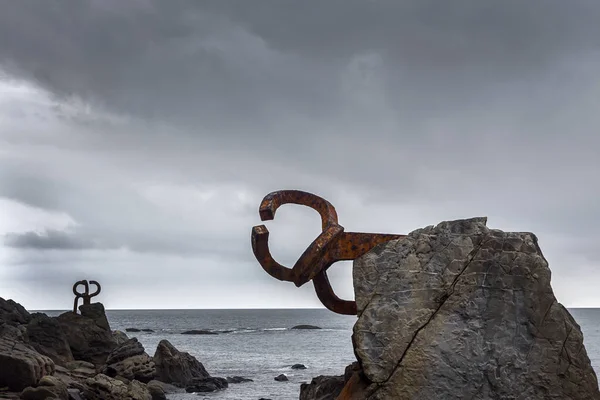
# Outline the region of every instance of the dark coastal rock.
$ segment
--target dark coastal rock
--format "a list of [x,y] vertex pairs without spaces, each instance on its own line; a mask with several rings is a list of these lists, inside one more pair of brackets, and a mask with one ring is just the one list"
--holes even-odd
[[68,400],[85,400],[83,397],[81,390],[77,389],[69,388],[67,389],[69,396]]
[[284,382],[282,381],[287,381],[289,380],[287,376],[285,374],[281,374],[274,378],[275,381]]
[[26,311],[24,307],[14,301],[10,299],[6,300],[0,297],[0,321],[3,321],[10,325],[14,326],[27,324],[30,321],[31,317],[30,313]]
[[106,331],[111,331],[110,326],[108,322],[103,304],[96,302],[98,303],[84,304],[79,306],[79,310],[82,316],[89,319],[93,320],[97,326]]
[[[359,378],[361,370],[359,364],[356,362],[346,367],[344,375],[336,376],[319,376],[312,379],[310,383],[301,383],[299,400],[358,400],[363,398],[355,392],[357,389],[352,381]],[[343,392],[350,384],[354,398]]]
[[154,381],[154,380],[147,383],[147,388],[150,393],[152,400],[167,400],[165,388],[157,381]]
[[301,364],[295,364],[291,366],[291,369],[298,370],[308,369],[307,368],[305,365]]
[[138,340],[137,338],[132,338],[123,343],[114,349],[108,356],[106,362],[108,364],[114,364],[124,360],[131,357],[144,354],[145,350],[142,344]]
[[310,325],[302,324],[304,325],[298,325],[291,328],[291,329],[296,330],[303,330],[318,329],[322,329],[321,327]]
[[137,332],[141,332],[141,329],[135,328],[126,328],[125,331],[128,332],[132,332],[136,333]]
[[186,385],[186,392],[193,393],[212,392],[224,389],[228,387],[228,383],[226,379],[218,377],[208,377],[204,378],[196,378],[188,385]]
[[20,391],[30,386],[35,386],[42,377],[46,375],[52,375],[55,370],[55,363],[48,357],[40,354],[27,344],[7,338],[0,338],[0,387],[7,387],[11,390],[16,391]]
[[487,228],[485,217],[465,220],[445,222],[412,232],[404,239],[391,241],[378,246],[354,261],[354,286],[359,318],[354,327],[353,340],[356,354],[364,370],[364,383],[370,385],[362,398],[367,399],[556,399],[589,400],[600,399],[597,377],[590,364],[579,325],[554,296],[550,282],[550,270],[538,244],[536,236],[530,233],[508,233]]
[[237,384],[247,382],[253,382],[253,380],[251,379],[238,376],[235,376],[231,377],[226,377],[227,382],[230,383]]
[[185,392],[184,388],[179,387],[163,382],[157,380],[153,380],[147,383],[147,385],[150,391],[152,392],[152,391],[151,387],[155,386],[156,387],[160,387],[161,391],[166,394],[179,393]]
[[319,376],[312,379],[310,383],[302,383],[300,389],[300,400],[335,400],[341,392],[345,384],[344,376]]
[[160,340],[153,358],[156,370],[156,380],[182,387],[190,385],[194,379],[200,379],[210,377],[209,373],[205,369],[201,362],[187,352],[179,352],[168,340]]
[[112,333],[113,338],[116,344],[116,345],[120,345],[124,343],[129,340],[129,338],[126,333],[118,330],[114,330]]
[[119,380],[111,378],[103,374],[99,374],[94,377],[86,380],[83,393],[86,400],[120,400],[124,399],[131,400],[152,400],[152,396],[146,386],[139,381],[133,380],[127,384]]
[[27,340],[26,333],[26,329],[24,325],[12,325],[0,319],[0,338],[3,338],[21,342],[26,342]]
[[49,398],[63,400],[69,400],[69,393],[65,384],[54,376],[43,376],[35,387],[26,387],[21,394],[21,400],[45,400]]
[[70,312],[66,312],[56,318],[60,324],[61,328],[65,335],[74,358],[78,360],[88,361],[96,365],[103,365],[111,352],[116,348],[117,344],[111,331],[104,328],[98,325],[97,321],[102,319],[92,319]]
[[41,313],[34,313],[26,327],[26,334],[29,342],[33,348],[41,354],[48,356],[58,365],[65,365],[74,359],[67,339],[58,321],[54,318],[49,317],[45,314]]
[[189,330],[181,333],[181,334],[188,335],[217,335],[218,333],[213,331],[205,330]]
[[103,369],[104,374],[110,377],[121,377],[130,381],[135,379],[141,382],[146,383],[154,379],[156,372],[155,364],[148,354],[146,354],[143,346],[135,337],[120,345],[108,355],[106,362],[107,366]]

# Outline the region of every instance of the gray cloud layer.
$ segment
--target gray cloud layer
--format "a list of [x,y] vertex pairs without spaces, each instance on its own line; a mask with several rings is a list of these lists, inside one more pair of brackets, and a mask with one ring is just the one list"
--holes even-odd
[[[5,235],[5,246],[15,253],[15,263],[41,263],[33,248],[71,249],[61,259],[75,270],[100,271],[99,265],[123,261],[147,271],[160,271],[169,256],[184,257],[172,273],[206,279],[205,272],[192,272],[192,265],[210,265],[214,258],[246,278],[217,283],[248,294],[255,290],[244,282],[272,285],[254,262],[249,247],[249,229],[258,222],[256,207],[265,193],[282,188],[298,188],[321,194],[337,205],[341,223],[349,230],[404,232],[444,219],[487,215],[494,228],[534,231],[545,242],[558,286],[568,275],[589,282],[589,268],[598,260],[598,178],[600,82],[600,4],[584,1],[481,2],[477,1],[333,1],[311,4],[287,1],[230,2],[88,1],[49,1],[41,3],[25,0],[4,3],[0,15],[0,67],[10,78],[29,81],[46,91],[28,95],[10,94],[0,107],[0,196],[51,213],[66,213],[78,224],[67,233],[51,229],[43,236],[28,228]],[[278,257],[290,264],[319,230],[316,215],[295,209],[278,216],[271,235]],[[578,302],[592,287],[578,294],[566,289],[558,294]],[[29,276],[7,266],[15,286]],[[91,250],[99,252],[93,262],[79,257]],[[351,293],[347,271],[344,280],[342,290]],[[126,249],[133,254],[113,255],[114,249]],[[66,281],[72,274],[66,267],[61,269]]]

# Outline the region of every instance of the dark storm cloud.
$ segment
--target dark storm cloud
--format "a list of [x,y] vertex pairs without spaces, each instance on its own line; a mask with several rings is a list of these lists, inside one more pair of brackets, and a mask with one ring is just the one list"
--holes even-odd
[[421,109],[453,110],[461,102],[476,104],[473,91],[490,95],[496,84],[506,79],[539,74],[556,59],[600,45],[600,6],[594,2],[531,1],[485,2],[466,0],[455,2],[423,1],[334,1],[315,3],[286,1],[236,2],[219,1],[195,2],[138,1],[126,3],[111,1],[56,1],[39,2],[24,0],[3,4],[0,16],[0,60],[14,73],[35,80],[59,95],[73,94],[98,101],[114,110],[156,118],[220,128],[221,134],[249,123],[248,134],[270,126],[267,120],[281,113],[305,115],[321,118],[340,109],[339,76],[355,55],[366,55],[367,59],[356,65],[358,75],[369,74],[360,64],[375,61],[386,78],[384,91],[395,106],[408,109],[402,116],[408,119]]
[[[0,196],[74,222],[76,226],[41,236],[44,226],[8,229],[7,245],[30,269],[15,268],[15,283],[34,275],[35,267],[51,255],[68,281],[70,264],[79,271],[100,271],[100,265],[112,265],[111,273],[154,274],[147,282],[161,281],[164,270],[217,287],[216,280],[195,268],[217,257],[214,271],[227,271],[220,284],[249,294],[257,291],[243,287],[248,282],[270,282],[256,264],[249,247],[249,229],[258,222],[257,206],[265,193],[282,188],[302,189],[322,195],[335,205],[347,230],[405,232],[446,219],[488,215],[491,228],[534,231],[553,261],[553,276],[585,277],[597,253],[600,186],[598,180],[600,81],[600,4],[596,1],[352,1],[303,2],[282,0],[236,2],[76,0],[31,1],[18,0],[0,6],[0,74],[34,83],[11,82],[0,96]],[[318,233],[318,218],[310,212],[293,214],[286,208],[269,227],[276,259],[290,265]]]
[[65,232],[54,230],[47,230],[43,233],[33,232],[27,232],[22,234],[10,233],[5,235],[4,240],[5,246],[24,249],[63,250],[78,250],[96,248],[93,242],[85,240],[80,237]]

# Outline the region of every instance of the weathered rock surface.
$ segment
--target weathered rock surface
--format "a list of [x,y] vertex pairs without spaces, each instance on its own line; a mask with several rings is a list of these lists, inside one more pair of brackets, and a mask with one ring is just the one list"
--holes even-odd
[[117,346],[122,344],[129,340],[129,338],[126,333],[118,330],[115,330],[112,332],[113,338]]
[[30,313],[26,311],[24,307],[14,301],[10,299],[6,300],[0,297],[0,320],[4,321],[8,324],[13,326],[26,324],[30,321],[31,317]]
[[21,399],[26,400],[45,400],[49,398],[53,399],[68,400],[69,398],[69,394],[67,390],[67,386],[60,380],[53,376],[43,376],[35,387],[27,387],[21,394]]
[[281,374],[277,376],[273,379],[276,381],[282,382],[287,381],[289,380],[287,376],[285,374]]
[[152,396],[145,385],[135,380],[127,384],[119,380],[111,378],[103,374],[99,374],[92,378],[87,379],[85,383],[85,388],[83,393],[86,400],[120,400],[124,399],[131,400],[152,400]]
[[144,383],[149,382],[154,379],[156,372],[155,364],[149,355],[145,353],[144,347],[136,338],[132,338],[119,346],[110,353],[106,361],[107,365],[104,371],[105,375],[112,377],[122,377],[128,380],[137,380]]
[[[342,393],[342,391],[347,385],[349,381],[356,375],[357,380],[360,372],[360,367],[357,362],[356,362],[346,367],[344,375],[336,376],[319,376],[312,379],[310,383],[305,383],[301,384],[299,400],[337,400]],[[347,400],[351,399],[356,400],[360,400],[362,396],[357,396],[353,397],[340,397],[339,400]],[[355,387],[350,387],[354,392],[357,388]]]
[[57,317],[57,319],[68,341],[73,357],[77,360],[81,360],[90,362],[96,365],[100,365],[104,364],[108,356],[117,346],[116,342],[111,331],[102,327],[97,324],[98,319],[92,319],[70,312],[66,312]]
[[445,222],[412,232],[404,239],[388,242],[378,246],[354,262],[354,285],[359,318],[354,328],[353,339],[356,354],[363,368],[369,387],[363,398],[374,399],[558,399],[587,400],[600,399],[597,380],[584,346],[581,329],[565,308],[556,301],[550,282],[551,274],[535,235],[528,233],[507,233],[486,228],[486,218]]
[[55,370],[55,364],[49,357],[39,354],[35,350],[25,343],[7,338],[0,338],[0,387],[7,387],[11,390],[16,391],[21,391],[27,387],[36,385],[41,378],[45,375],[52,375]]
[[310,383],[305,383],[301,384],[299,400],[335,400],[345,386],[344,376],[318,376],[313,378]]
[[148,392],[149,391],[150,392],[152,399],[153,400],[167,400],[166,393],[164,387],[157,381],[151,381],[147,383]]
[[168,340],[160,340],[153,358],[156,370],[156,379],[160,381],[173,384],[177,386],[184,387],[191,385],[194,379],[201,379],[211,377],[201,362],[187,352],[179,352]]
[[98,327],[106,331],[111,331],[110,326],[108,322],[103,304],[96,302],[98,303],[85,304],[79,305],[79,310],[82,316],[90,319],[94,321]]
[[66,337],[58,321],[54,318],[49,317],[45,314],[39,313],[34,313],[26,327],[27,338],[32,347],[40,353],[49,357],[58,365],[65,365],[74,359]]

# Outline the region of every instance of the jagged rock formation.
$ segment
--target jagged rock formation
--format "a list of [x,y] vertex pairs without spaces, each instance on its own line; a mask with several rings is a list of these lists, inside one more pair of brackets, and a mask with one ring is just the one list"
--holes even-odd
[[1,368],[0,381],[0,387],[7,387],[11,390],[16,391],[20,391],[29,386],[34,385],[45,375],[52,375],[55,370],[55,364],[49,357],[39,354],[30,346],[25,343],[7,338],[0,338],[0,364]]
[[[210,376],[202,364],[188,353],[180,352],[167,341],[160,342],[155,355],[159,366],[158,370],[153,360],[136,338],[129,339],[125,333],[111,330],[101,303],[80,306],[81,315],[67,312],[57,317],[49,317],[42,313],[30,314],[16,302],[0,298],[0,399],[13,399],[35,400],[48,398],[66,400],[115,400],[119,399],[138,400],[165,400],[167,392],[190,391],[211,391],[227,388],[227,379]],[[175,382],[179,387],[171,386]]]
[[195,379],[200,379],[209,378],[210,374],[207,372],[202,363],[188,353],[178,351],[168,340],[160,340],[153,358],[155,364],[157,380],[174,384],[180,387],[185,387],[192,384]]
[[156,370],[155,365],[151,357],[145,351],[144,347],[136,338],[132,338],[122,344],[110,353],[106,362],[107,366],[104,369],[104,373],[110,377],[115,377],[119,376],[129,380],[137,380],[144,383],[150,382],[156,375]]
[[69,344],[74,359],[86,361],[98,365],[104,364],[110,352],[116,348],[117,344],[109,327],[97,322],[99,317],[91,318],[71,312],[65,312],[56,318]]
[[550,282],[551,272],[533,233],[509,233],[487,228],[485,217],[465,220],[450,221],[414,231],[405,238],[382,244],[354,262],[354,283],[358,314],[353,334],[355,353],[362,368],[361,384],[349,382],[337,399],[403,400],[422,399],[556,399],[589,400],[600,399],[597,379],[586,352],[580,327],[565,308],[556,301]]
[[34,313],[26,327],[27,338],[32,347],[41,354],[48,356],[58,365],[63,366],[74,360],[68,341],[59,323],[56,319],[48,317],[46,314],[38,313]]

